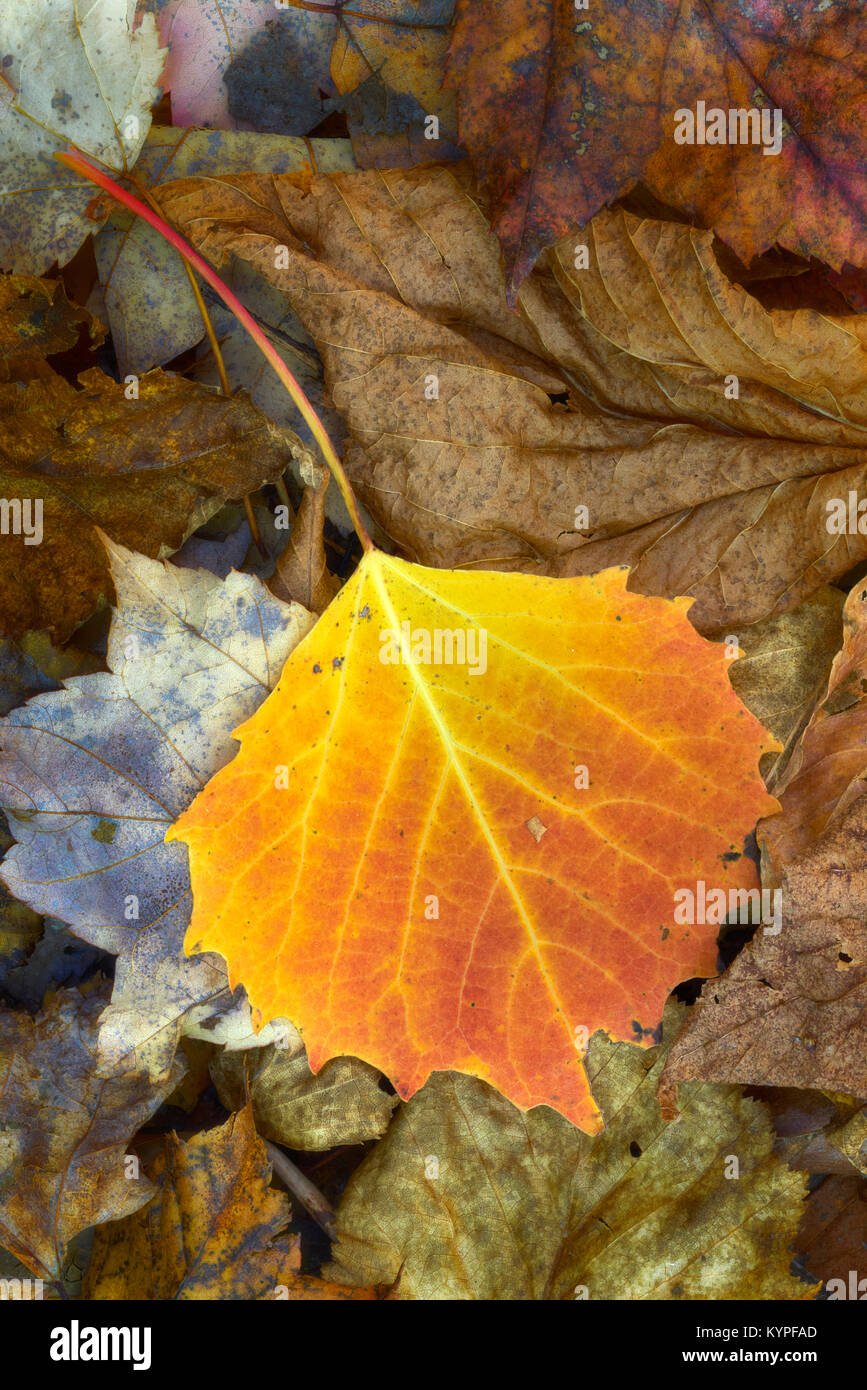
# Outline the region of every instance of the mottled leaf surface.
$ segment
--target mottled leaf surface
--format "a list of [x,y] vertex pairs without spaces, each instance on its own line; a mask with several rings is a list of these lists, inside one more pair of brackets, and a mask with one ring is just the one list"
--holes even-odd
[[97,1066],[98,1019],[107,1001],[105,990],[82,996],[78,990],[60,991],[35,1019],[25,1012],[3,1011],[0,1033],[0,1242],[27,1265],[36,1276],[50,1281],[59,1278],[68,1241],[85,1228],[128,1215],[150,1199],[152,1184],[126,1170],[124,1160],[129,1139],[160,1106],[183,1072],[179,1062],[162,1082],[155,1085],[145,1067],[115,1071],[111,1077],[100,1077]]
[[233,572],[227,580],[145,559],[105,540],[119,597],[109,637],[109,672],[67,679],[64,691],[39,696],[11,713],[0,725],[2,800],[17,842],[3,862],[2,882],[35,910],[66,920],[78,936],[118,955],[114,998],[100,1028],[101,1055],[105,1064],[145,1047],[157,1075],[170,1064],[180,1022],[191,1009],[212,1001],[226,989],[225,973],[215,957],[185,961],[181,946],[189,915],[189,881],[184,850],[163,844],[164,832],[234,749],[230,731],[254,710],[276,682],[283,660],[311,623],[303,608],[274,599],[254,577]]
[[285,1233],[292,1213],[285,1196],[269,1188],[271,1171],[265,1147],[254,1126],[250,1105],[216,1128],[193,1135],[185,1144],[174,1134],[166,1135],[163,1148],[146,1167],[158,1193],[145,1209],[98,1229],[84,1292],[87,1298],[101,1300],[260,1300],[277,1298],[376,1299],[375,1290],[343,1289],[299,1276],[300,1256],[297,1238]]
[[0,101],[0,268],[42,275],[55,260],[62,264],[72,257],[95,225],[85,215],[94,187],[54,161],[54,154],[72,143],[85,154],[116,171],[133,167],[147,134],[167,50],[160,45],[153,19],[146,15],[134,30],[135,0],[51,0],[51,4],[35,4],[30,0],[4,0],[0,17],[0,52],[3,56]]
[[[646,1051],[596,1035],[589,1046],[588,1076],[605,1118],[605,1132],[591,1140],[545,1106],[523,1114],[485,1083],[461,1075],[437,1075],[400,1110],[388,1133],[353,1175],[338,1211],[338,1237],[328,1276],[350,1283],[392,1281],[400,1270],[400,1297],[415,1300],[484,1300],[801,1299],[812,1289],[789,1274],[791,1248],[807,1183],[773,1155],[773,1131],[763,1106],[742,1096],[737,1087],[691,1084],[681,1090],[681,1117],[671,1124],[664,1121],[654,1095],[667,1044]],[[679,1024],[676,1005],[666,1019],[667,1042]],[[738,1159],[738,1180],[725,1180],[731,1155]]]
[[[839,270],[844,261],[862,267],[867,261],[867,205],[860,173],[865,159],[863,110],[867,56],[863,7],[854,0],[803,0],[795,11],[783,0],[626,0],[577,11],[572,0],[458,0],[449,65],[459,102],[460,132],[495,208],[495,227],[502,242],[513,295],[541,251],[641,179],[664,201],[700,218],[748,261],[777,242],[805,256],[815,255]],[[780,152],[765,155],[761,144],[744,138],[733,143],[675,142],[676,112],[696,109],[699,100],[711,109],[728,111],[781,111]]]

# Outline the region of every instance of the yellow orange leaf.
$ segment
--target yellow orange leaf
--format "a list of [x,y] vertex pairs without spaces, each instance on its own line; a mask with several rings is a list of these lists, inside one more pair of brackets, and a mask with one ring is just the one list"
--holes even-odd
[[524,1109],[545,1102],[588,1130],[600,1124],[582,1063],[587,1040],[600,1027],[617,1039],[650,1042],[668,992],[677,980],[714,971],[716,926],[677,924],[674,894],[701,881],[725,890],[755,887],[755,868],[742,851],[758,817],[776,808],[756,773],[759,753],[776,745],[738,700],[727,678],[725,648],[700,638],[687,620],[688,598],[671,601],[627,593],[625,569],[561,580],[502,573],[431,570],[373,551],[287,662],[276,690],[238,732],[242,751],[204,789],[168,834],[189,845],[195,907],[185,949],[218,950],[262,1017],[288,1016],[303,1032],[314,1072],[332,1055],[351,1053],[382,1069],[406,1099],[436,1070],[461,1070],[484,1078]]

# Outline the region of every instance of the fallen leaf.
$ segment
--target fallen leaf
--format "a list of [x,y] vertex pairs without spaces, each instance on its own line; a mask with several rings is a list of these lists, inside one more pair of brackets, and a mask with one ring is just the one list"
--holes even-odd
[[[605,1118],[605,1131],[592,1141],[545,1106],[524,1114],[482,1082],[460,1075],[436,1075],[400,1111],[386,1134],[352,1176],[338,1210],[338,1237],[326,1275],[347,1283],[392,1282],[400,1271],[400,1297],[414,1300],[799,1299],[810,1296],[810,1286],[790,1276],[791,1248],[807,1184],[773,1156],[773,1132],[761,1104],[742,1097],[737,1088],[692,1084],[681,1092],[681,1116],[674,1124],[663,1121],[654,1093],[667,1046],[645,1050],[596,1035],[589,1046],[588,1075]],[[676,1030],[683,1008],[667,1011],[666,1036]]]
[[330,109],[345,110],[358,166],[391,168],[464,157],[457,143],[457,114],[454,93],[443,85],[444,66],[455,5],[453,0],[374,0],[362,9],[341,9],[330,61],[331,78],[342,99],[329,102]]
[[55,374],[46,357],[66,351],[78,341],[80,327],[89,325],[94,345],[100,341],[100,330],[87,313],[69,302],[61,282],[42,279],[35,276],[1,276],[0,281],[0,383],[19,382],[35,379],[51,380]]
[[[797,1238],[797,1245],[811,1274],[822,1280],[827,1291],[836,1297],[840,1297],[840,1289],[828,1286],[830,1280],[842,1280],[845,1291],[843,1298],[851,1297],[849,1272],[854,1269],[856,1287],[863,1276],[864,1251],[867,1246],[867,1182],[864,1178],[830,1176],[809,1196]],[[854,1296],[862,1299],[867,1288],[863,1283]]]
[[[437,566],[498,568],[566,576],[628,563],[634,591],[696,597],[691,619],[700,630],[730,632],[788,610],[867,556],[867,535],[829,532],[830,506],[864,492],[867,379],[867,318],[851,314],[835,319],[808,311],[770,313],[718,270],[711,233],[618,210],[599,214],[582,234],[560,243],[521,288],[518,316],[508,310],[497,250],[459,164],[447,169],[340,173],[312,179],[308,192],[292,180],[251,176],[174,182],[161,189],[161,204],[213,262],[235,253],[284,293],[319,349],[331,394],[350,431],[344,460],[354,488],[388,536],[412,559]],[[587,252],[587,269],[575,269],[576,247]],[[286,246],[286,269],[274,265],[278,245]]]
[[238,999],[225,990],[217,1001],[191,1011],[184,1023],[184,1036],[222,1048],[225,1053],[242,1052],[261,1047],[267,1047],[285,1038],[292,1025],[286,1020],[273,1020],[256,1032],[249,1003],[242,990]]
[[183,849],[163,845],[164,831],[235,748],[229,732],[256,707],[276,682],[283,660],[312,623],[308,613],[271,597],[256,578],[233,572],[224,583],[204,571],[184,570],[131,553],[104,539],[118,595],[108,642],[108,672],[68,679],[62,692],[37,696],[1,722],[3,802],[18,843],[3,861],[2,880],[11,891],[35,910],[66,920],[80,938],[119,955],[113,1000],[100,1025],[100,1056],[105,1067],[144,1048],[157,1076],[169,1067],[181,1023],[190,1011],[215,1000],[226,990],[226,976],[214,956],[185,961],[181,947],[189,916],[189,881]]
[[760,823],[757,833],[763,852],[763,882],[768,893],[779,893],[783,914],[780,933],[761,931],[732,964],[723,979],[708,981],[684,1031],[673,1047],[662,1083],[667,1091],[676,1081],[700,1075],[707,1079],[828,1089],[867,1099],[867,1067],[862,1040],[867,999],[867,941],[864,878],[864,836],[867,825],[867,801],[863,794],[865,710],[861,679],[867,657],[867,591],[858,583],[844,602],[844,646],[833,662],[825,693],[780,784],[780,813]]
[[867,792],[867,622],[867,588],[863,580],[856,583],[846,599],[843,611],[843,645],[834,661],[819,708],[815,712],[791,762],[783,788],[780,814],[760,826],[761,839],[767,856],[769,874],[778,879],[786,863],[803,854],[823,836],[844,824],[848,813]]
[[[674,891],[699,878],[749,888],[756,873],[742,846],[758,814],[772,806],[755,769],[763,732],[730,690],[723,651],[698,636],[684,616],[689,605],[628,595],[623,570],[565,582],[502,574],[430,571],[372,550],[286,664],[273,698],[236,733],[242,750],[166,834],[189,845],[194,904],[186,948],[220,952],[261,1018],[287,1017],[303,1032],[314,1073],[332,1056],[349,1052],[383,1071],[405,1099],[435,1070],[457,1068],[486,1078],[524,1108],[546,1102],[591,1129],[599,1122],[583,1071],[579,1036],[603,1027],[620,1037],[643,1037],[657,1026],[666,994],[677,980],[714,969],[716,932],[676,925]],[[525,822],[540,811],[548,830],[538,843]]]
[[[852,0],[807,0],[798,7],[796,27],[785,0],[771,0],[757,8],[752,0],[666,0],[651,6],[637,0],[577,12],[572,0],[459,0],[447,70],[458,97],[460,133],[496,211],[495,227],[504,249],[513,294],[542,250],[642,179],[657,197],[702,219],[747,262],[775,243],[840,266],[867,264],[865,205],[857,174],[865,159],[861,106],[867,74],[863,8]],[[709,121],[721,110],[723,141],[715,127],[705,137],[704,108]],[[678,142],[689,130],[684,112],[692,117],[692,142]]]
[[7,714],[31,695],[57,687],[64,678],[81,674],[88,674],[102,667],[101,658],[93,652],[80,649],[71,644],[59,649],[50,642],[45,632],[29,632],[17,641],[0,639],[0,716]]
[[[39,918],[22,904],[8,895],[4,887],[0,892],[5,904],[14,905],[20,915],[16,921],[9,907],[4,910],[4,934],[15,939],[15,927],[18,927],[18,949],[0,960],[0,990],[8,1003],[22,1005],[34,1012],[43,1006],[47,995],[62,988],[80,985],[99,971],[106,974],[111,968],[110,958],[97,949],[79,940],[57,919]],[[13,844],[12,836],[2,836],[0,846],[4,852]]]
[[830,828],[810,847],[781,867],[778,891],[782,908],[781,928],[763,927],[734,961],[722,978],[708,981],[690,1013],[688,1024],[673,1046],[661,1084],[667,1094],[675,1083],[701,1076],[705,1080],[840,1091],[867,1101],[867,1056],[863,1043],[867,1002],[867,867],[864,848],[867,831],[867,800],[862,798],[849,809],[839,826]]
[[[276,426],[245,397],[224,398],[196,383],[157,370],[123,385],[94,367],[79,374],[77,387],[33,359],[34,344],[54,353],[82,311],[62,310],[63,332],[55,331],[38,297],[42,293],[55,309],[62,303],[55,289],[26,277],[5,282],[6,309],[0,308],[0,336],[8,340],[16,329],[24,335],[20,354],[9,348],[4,361],[29,375],[0,382],[0,403],[6,426],[0,450],[0,490],[3,494],[0,543],[0,633],[8,638],[42,627],[59,642],[90,614],[100,597],[111,595],[111,581],[97,526],[148,555],[175,548],[227,497],[241,497],[281,475],[299,444],[295,437]],[[21,304],[37,304],[33,326],[23,323]]]
[[178,1062],[163,1083],[155,1085],[144,1069],[99,1077],[96,1067],[96,1039],[99,1016],[107,1001],[104,989],[85,998],[75,989],[59,993],[35,1020],[23,1012],[3,1011],[0,1033],[0,1241],[38,1277],[50,1281],[59,1279],[67,1243],[84,1228],[130,1214],[149,1200],[152,1185],[131,1171],[124,1154],[131,1136],[154,1113],[179,1079],[182,1067]]
[[856,1102],[849,1102],[848,1113],[820,1132],[809,1135],[800,1142],[786,1143],[784,1150],[786,1159],[790,1166],[806,1172],[841,1175],[845,1177],[861,1176],[867,1178],[867,1106],[858,1106]]
[[263,1137],[292,1149],[307,1151],[326,1150],[338,1145],[360,1144],[383,1135],[398,1099],[380,1088],[378,1071],[356,1058],[344,1055],[328,1061],[315,1076],[311,1072],[300,1037],[297,1049],[273,1046],[251,1052],[223,1052],[214,1054],[209,1067],[222,1104],[230,1111],[244,1107],[248,1090],[257,1130]]
[[213,1045],[187,1036],[182,1036],[179,1041],[179,1049],[187,1065],[185,1073],[179,1083],[166,1099],[165,1105],[183,1110],[187,1115],[192,1115],[203,1093],[211,1084],[209,1063],[214,1050]]
[[331,476],[326,470],[316,485],[306,484],[298,513],[291,530],[288,543],[278,558],[269,588],[281,599],[296,601],[313,613],[319,614],[325,609],[340,587],[340,580],[328,570],[325,553],[323,530],[325,515],[326,498]]
[[[730,679],[737,694],[750,711],[784,746],[784,753],[766,755],[770,767],[761,767],[767,781],[772,766],[776,786],[787,762],[787,752],[795,746],[826,688],[831,666],[840,646],[844,597],[841,590],[824,585],[795,609],[745,628],[735,637],[744,654],[731,666]],[[729,634],[719,634],[720,640],[726,640]]]
[[[250,1105],[220,1127],[194,1135],[185,1144],[174,1134],[166,1135],[163,1150],[146,1167],[147,1175],[159,1190],[147,1207],[98,1229],[83,1294],[89,1300],[259,1300],[277,1297],[308,1297],[298,1285],[300,1260],[297,1237],[285,1234],[291,1215],[287,1197],[269,1188],[271,1171],[263,1143],[255,1129]],[[320,1298],[377,1298],[376,1290],[339,1290],[312,1280]]]
[[[10,966],[22,963],[25,956],[35,945],[42,934],[42,919],[10,894],[4,886],[0,885],[0,989],[6,985],[5,977]],[[0,851],[5,853],[13,843],[12,836],[8,834],[5,818],[0,820]]]
[[34,4],[29,0],[4,0],[0,17],[0,51],[3,55],[2,81],[13,94],[11,102],[0,111],[0,196],[4,213],[0,222],[0,268],[42,275],[56,261],[63,264],[73,256],[95,225],[85,214],[92,199],[92,186],[55,162],[52,156],[72,143],[85,154],[113,170],[129,170],[144,143],[166,53],[160,45],[153,19],[146,15],[134,30],[135,0],[52,0],[51,5]]

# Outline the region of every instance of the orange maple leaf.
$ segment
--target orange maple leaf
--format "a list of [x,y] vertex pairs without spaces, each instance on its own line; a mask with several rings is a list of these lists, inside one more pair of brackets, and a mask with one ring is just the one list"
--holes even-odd
[[674,894],[701,881],[730,890],[755,887],[755,866],[741,851],[758,818],[778,809],[757,774],[759,752],[777,746],[739,701],[727,678],[725,649],[700,637],[687,621],[688,598],[670,601],[627,593],[625,569],[557,581],[518,574],[431,570],[371,550],[314,628],[289,657],[276,690],[239,732],[240,754],[213,778],[166,837],[189,845],[194,899],[187,949],[220,951],[263,1020],[286,1015],[303,1031],[314,1071],[333,1055],[351,1053],[381,1068],[406,1099],[436,1070],[460,1070],[485,1078],[523,1109],[545,1102],[590,1131],[601,1125],[582,1064],[588,1038],[600,1027],[617,1039],[650,1042],[668,992],[678,980],[715,971],[715,925],[677,925]]

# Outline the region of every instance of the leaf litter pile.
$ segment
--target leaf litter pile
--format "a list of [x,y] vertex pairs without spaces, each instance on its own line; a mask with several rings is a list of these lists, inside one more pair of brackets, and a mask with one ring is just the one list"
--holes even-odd
[[867,1297],[867,20],[853,0],[770,1],[385,0],[355,9],[243,0],[4,0],[0,49],[0,1291],[63,1300],[819,1300]]

